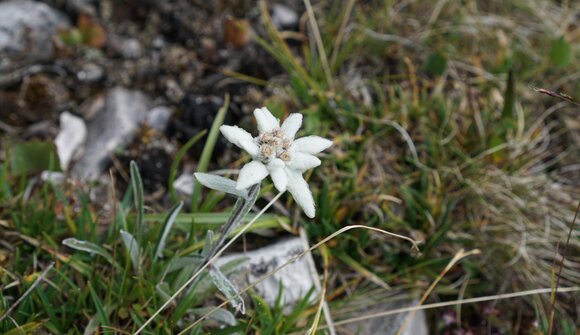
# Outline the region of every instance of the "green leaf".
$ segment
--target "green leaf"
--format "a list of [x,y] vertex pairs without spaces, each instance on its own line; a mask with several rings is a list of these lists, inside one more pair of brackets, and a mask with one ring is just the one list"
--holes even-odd
[[169,171],[168,187],[172,202],[177,202],[177,195],[174,188],[173,184],[176,176],[176,172],[179,164],[189,149],[203,137],[207,132],[205,129],[197,134],[181,147],[176,154]]
[[508,79],[506,89],[504,96],[504,106],[502,112],[502,119],[514,119],[515,91],[515,82],[514,73],[511,69],[508,74]]
[[436,52],[431,54],[430,54],[425,63],[423,67],[424,71],[428,73],[435,76],[441,76],[445,72],[447,64],[447,58],[441,54]]
[[[200,228],[207,227],[214,227],[225,223],[231,215],[231,210],[224,210],[223,212],[213,213],[195,213],[191,214],[187,213],[181,213],[177,215],[175,223],[179,225],[179,229],[184,229],[190,225],[193,219],[195,225],[199,226]],[[289,218],[271,214],[263,214],[257,221],[277,221],[288,222]],[[166,215],[161,213],[156,214],[146,214],[144,217],[146,221],[161,223],[166,219]],[[253,213],[243,216],[242,223],[247,223],[254,217]]]
[[107,313],[105,312],[105,308],[102,303],[92,285],[90,281],[89,280],[88,285],[90,292],[90,294],[94,304],[97,311],[97,315],[99,316],[100,321],[103,326],[107,326],[110,322],[109,322]]
[[137,212],[136,233],[137,239],[139,242],[142,228],[143,208],[143,185],[142,181],[137,164],[133,161],[131,161],[130,166],[131,180],[134,197],[134,201]]
[[46,170],[58,170],[58,159],[56,154],[54,145],[48,142],[34,141],[28,141],[30,142],[18,143],[12,146],[9,152],[11,172],[12,176],[24,175],[32,173],[37,173]]
[[136,239],[128,232],[122,229],[121,228],[120,232],[123,243],[129,255],[135,271],[139,271],[139,245]]
[[178,214],[182,208],[184,204],[183,202],[179,202],[171,208],[163,224],[161,233],[156,244],[154,258],[156,259],[162,256],[165,245],[166,240]]
[[68,238],[64,240],[63,239],[62,244],[67,246],[73,249],[99,255],[106,259],[110,264],[117,265],[113,258],[111,254],[103,248],[91,242],[87,241],[79,240],[75,238]]
[[83,36],[81,32],[78,28],[72,28],[64,31],[59,34],[60,39],[63,43],[64,44],[68,46],[74,46],[81,45],[83,42]]
[[[219,128],[223,123],[226,113],[229,107],[230,99],[229,94],[226,94],[223,106],[219,109],[213,122],[207,139],[198,164],[197,172],[206,172],[210,162],[211,156],[220,133]],[[198,201],[201,191],[201,186],[199,183],[195,183],[191,199],[191,208],[194,213],[198,206]]]
[[243,300],[240,296],[238,292],[239,291],[231,281],[216,267],[212,266],[210,269],[209,274],[219,291],[223,293],[230,302],[235,309],[245,315],[245,305]]
[[573,52],[571,47],[569,43],[567,43],[563,36],[558,39],[559,40],[554,41],[551,47],[549,55],[551,63],[559,67],[563,67],[571,63],[573,56]]

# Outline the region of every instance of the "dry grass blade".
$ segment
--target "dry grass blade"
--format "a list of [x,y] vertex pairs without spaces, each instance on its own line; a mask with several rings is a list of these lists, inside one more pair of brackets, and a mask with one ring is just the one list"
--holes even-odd
[[[542,294],[548,294],[552,292],[553,288],[544,288],[538,289],[517,292],[481,297],[466,299],[443,302],[429,304],[418,306],[407,307],[383,312],[365,315],[358,317],[334,322],[334,326],[339,326],[386,316],[403,313],[453,306],[490,301],[509,299],[528,296]],[[567,287],[558,289],[557,292],[559,293],[580,292],[580,287]],[[322,325],[320,329],[324,329],[327,327]]]
[[316,19],[310,0],[304,0],[308,15],[311,28],[314,36],[322,66],[330,89],[334,91],[334,87],[333,78],[330,69],[326,53]]
[[[321,315],[323,311],[325,304],[326,294],[326,290],[328,278],[328,251],[322,252],[323,256],[323,265],[324,271],[323,276],[323,280],[319,303],[315,317],[313,321],[312,325],[306,334],[309,335],[315,335],[318,328],[318,323],[319,325]],[[334,328],[329,328],[331,335],[335,334],[334,333]],[[326,249],[324,247],[321,251]]]
[[0,322],[1,322],[20,304],[36,287],[43,280],[44,280],[48,272],[53,268],[55,262],[51,262],[46,268],[36,279],[30,287],[25,291],[23,295],[8,308],[0,318]]
[[330,66],[334,66],[336,62],[338,55],[340,46],[345,33],[347,23],[350,16],[356,0],[350,0],[346,7],[344,15],[336,38],[332,53],[330,62]]
[[[575,212],[575,214],[570,226],[570,228],[564,248],[562,255],[562,259],[559,266],[558,273],[556,276],[556,282],[554,286],[554,292],[558,290],[561,275],[564,262],[564,257],[566,256],[570,242],[570,240],[576,221],[578,214],[580,210],[580,202],[579,202]],[[553,330],[553,323],[555,311],[556,296],[554,293],[552,300],[550,308],[549,321],[549,326],[547,334],[551,335]]]
[[553,97],[561,99],[570,103],[577,106],[580,106],[580,103],[576,102],[572,97],[564,93],[560,92],[556,92],[549,90],[541,88],[537,88],[533,86],[530,86],[531,89],[538,93],[544,94]]
[[[427,290],[423,295],[418,304],[419,306],[423,304],[428,297],[439,282],[452,267],[458,262],[462,259],[471,255],[480,254],[480,251],[476,249],[466,252],[462,249],[456,253],[452,259],[438,276],[432,283]],[[416,312],[416,309],[407,315],[405,319],[402,323],[397,333],[399,335],[404,331],[409,321],[412,319]]]

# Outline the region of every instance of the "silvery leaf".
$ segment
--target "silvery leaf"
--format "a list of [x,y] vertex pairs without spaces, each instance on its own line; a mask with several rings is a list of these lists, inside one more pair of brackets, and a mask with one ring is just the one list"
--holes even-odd
[[203,173],[194,173],[195,176],[199,183],[206,187],[217,191],[224,192],[246,199],[248,196],[248,192],[246,189],[240,190],[236,190],[236,182],[230,179],[223,177],[211,174]]
[[139,247],[138,243],[135,239],[130,233],[125,231],[121,229],[120,231],[123,243],[129,253],[131,261],[135,270],[138,270],[139,266]]
[[212,313],[208,315],[208,318],[215,320],[225,325],[234,326],[237,324],[236,318],[232,313],[225,309],[219,308],[215,310],[211,307],[205,307],[201,308],[192,309],[191,311],[197,315],[204,315],[210,312]]
[[214,239],[214,235],[213,231],[209,230],[208,230],[206,234],[206,237],[203,249],[201,254],[204,256],[207,256],[211,252]]
[[99,255],[105,258],[109,263],[114,264],[115,263],[111,254],[103,248],[89,241],[79,240],[75,238],[68,238],[64,240],[63,239],[62,244],[67,246],[73,249]]
[[234,308],[238,311],[245,315],[245,305],[243,300],[239,294],[238,290],[230,280],[216,267],[212,266],[210,269],[209,274],[217,288],[224,294]]

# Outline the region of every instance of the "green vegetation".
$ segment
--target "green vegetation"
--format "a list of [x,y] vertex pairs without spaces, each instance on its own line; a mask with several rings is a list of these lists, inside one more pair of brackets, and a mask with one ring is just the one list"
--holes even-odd
[[[290,196],[281,197],[289,216],[272,209],[251,228],[296,233],[296,224],[304,226],[312,245],[347,225],[360,224],[404,235],[422,242],[419,255],[411,250],[411,244],[366,230],[350,230],[332,240],[314,254],[321,273],[327,270],[326,297],[336,321],[359,315],[342,307],[352,302],[373,302],[385,292],[383,287],[408,290],[420,298],[441,273],[446,272],[426,301],[443,301],[553,287],[558,268],[553,259],[564,247],[580,197],[578,173],[580,150],[578,105],[536,92],[535,86],[570,94],[580,92],[577,27],[570,18],[579,10],[567,1],[464,1],[383,1],[319,3],[312,9],[317,22],[309,21],[300,46],[289,46],[272,24],[264,1],[260,1],[263,34],[254,38],[284,69],[284,77],[271,84],[278,90],[264,102],[276,116],[298,111],[304,114],[303,134],[316,134],[333,139],[335,144],[322,158],[323,164],[308,176],[318,209],[314,221],[297,215]],[[164,210],[147,203],[136,166],[131,165],[131,187],[107,208],[99,208],[89,200],[90,186],[31,182],[32,174],[55,165],[52,156],[33,143],[8,145],[0,170],[0,316],[21,297],[50,263],[55,264],[42,281],[0,323],[0,329],[9,334],[26,334],[40,329],[54,334],[132,333],[185,281],[200,261],[208,230],[215,231],[227,220],[230,209],[223,207],[223,194],[196,190],[187,212],[172,191],[173,208]],[[547,334],[550,327],[550,295],[538,295],[482,305],[472,304],[428,311],[432,334],[455,328],[512,333]],[[262,298],[253,293],[245,297],[247,315],[234,315],[229,307],[220,308],[203,327],[196,326],[187,334],[276,334],[305,333],[315,321],[319,307],[306,297],[285,317],[281,304],[269,308]],[[143,334],[171,334],[188,326],[222,301],[215,299],[211,278],[205,276],[183,295]],[[574,334],[578,293],[557,294],[553,334]],[[565,261],[559,286],[580,285],[580,260],[574,256]],[[202,170],[208,169],[219,125],[223,120],[223,108],[198,163]],[[580,228],[576,223],[565,255],[577,255],[580,250]],[[439,323],[441,314],[461,310],[462,322],[453,326]],[[464,259],[448,271],[444,269],[460,249],[481,251]],[[26,150],[43,150],[43,160],[28,162]],[[264,185],[259,197],[271,198],[275,194],[270,185]],[[220,329],[211,320],[232,324]],[[225,168],[217,158],[214,168]],[[317,24],[320,36],[311,27]]]

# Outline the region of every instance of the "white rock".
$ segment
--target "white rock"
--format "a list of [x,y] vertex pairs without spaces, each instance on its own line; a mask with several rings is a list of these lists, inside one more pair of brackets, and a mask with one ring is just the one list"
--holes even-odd
[[[217,262],[218,267],[233,260],[246,257],[247,261],[237,267],[230,279],[241,288],[255,282],[267,273],[282,265],[308,248],[307,242],[297,237],[284,240],[266,247],[244,253],[234,254],[222,257]],[[272,275],[257,285],[255,290],[270,306],[274,306],[281,285],[283,290],[282,299],[282,305],[292,305],[302,299],[310,289],[315,289],[310,298],[316,299],[318,291],[316,282],[319,276],[312,271],[315,267],[310,254],[306,254],[290,265]]]
[[184,196],[190,197],[192,194],[194,184],[195,180],[194,179],[193,174],[183,174],[173,181],[173,186],[176,192]]
[[292,9],[284,5],[278,4],[274,4],[272,7],[272,20],[275,26],[279,29],[288,29],[298,24],[298,19],[299,21],[298,14]]
[[60,162],[60,166],[63,171],[67,170],[70,163],[76,153],[84,142],[87,136],[87,128],[83,119],[68,112],[63,112],[60,116],[60,130],[55,140],[55,144],[57,149],[57,154]]
[[88,108],[91,113],[90,119],[86,121],[88,133],[85,146],[82,155],[74,166],[72,172],[83,179],[96,180],[106,167],[115,151],[130,143],[133,139],[140,125],[144,120],[150,107],[150,99],[139,91],[116,87],[107,92],[105,96],[94,99]]
[[65,15],[43,3],[34,1],[23,0],[21,1],[14,1],[0,2],[0,53],[26,54],[41,59],[46,59],[51,57],[53,53],[52,37],[58,35],[59,29],[65,29],[71,26],[69,20]]

